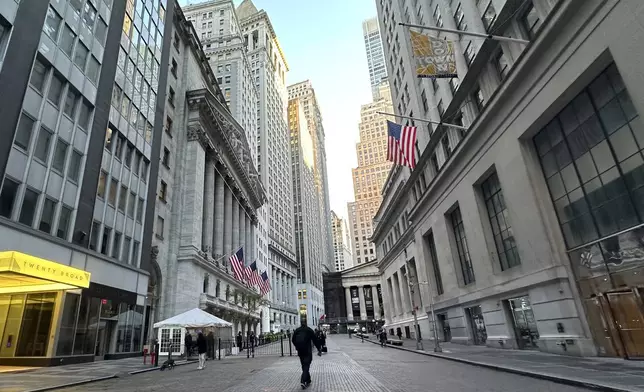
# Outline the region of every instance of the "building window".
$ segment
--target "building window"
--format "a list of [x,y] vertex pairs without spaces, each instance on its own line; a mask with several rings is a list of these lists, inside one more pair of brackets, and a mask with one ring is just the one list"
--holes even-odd
[[50,234],[52,229],[53,217],[55,211],[55,207],[56,203],[50,199],[46,198],[43,205],[43,209],[41,214],[41,218],[39,226],[39,230],[44,232]]
[[473,101],[477,109],[478,113],[481,113],[483,110],[485,105],[485,101],[483,95],[483,94],[479,86],[476,86],[473,91],[472,95],[473,99]]
[[461,3],[459,3],[456,8],[456,10],[454,14],[454,18],[457,29],[462,31],[466,31],[468,26],[467,25]]
[[103,198],[105,197],[106,182],[107,178],[107,174],[103,171],[100,172],[100,173],[97,191],[97,196]]
[[93,221],[92,227],[91,229],[89,247],[90,249],[96,251],[97,249],[98,241],[98,237],[100,229],[100,223],[95,221]]
[[520,264],[520,260],[516,242],[513,233],[511,225],[508,218],[508,211],[505,202],[497,173],[495,172],[481,184],[481,188],[489,218],[499,259],[501,270],[506,270]]
[[644,214],[644,128],[616,66],[612,64],[593,81],[558,114],[555,119],[535,136],[534,141],[562,232],[568,248],[574,248],[642,223]]
[[464,228],[460,207],[456,207],[454,211],[449,214],[458,253],[458,257],[463,277],[463,284],[468,285],[475,282],[475,278],[472,264]]
[[39,92],[43,95],[43,91],[47,73],[48,68],[41,62],[37,59],[34,63],[32,71],[30,78],[30,82],[31,86],[35,88]]
[[70,159],[70,163],[67,171],[68,179],[76,183],[78,182],[82,160],[82,154],[74,149],[72,152]]
[[112,177],[110,182],[108,198],[108,203],[113,206],[116,206],[117,195],[118,189],[118,181],[114,178]]
[[92,83],[97,84],[98,80],[100,65],[97,59],[93,56],[89,56],[89,62],[88,62],[86,74],[89,79]]
[[179,51],[180,49],[180,38],[179,36],[175,31],[173,39],[173,44],[176,50]]
[[56,236],[62,239],[67,239],[69,231],[69,227],[71,219],[72,210],[68,207],[63,205],[61,208]]
[[132,254],[131,264],[135,264],[133,263],[138,260],[140,243],[138,241],[134,241],[133,243],[133,247]]
[[120,232],[115,232],[114,237],[112,251],[112,257],[118,259],[120,259],[120,241],[122,236]]
[[161,181],[160,184],[159,195],[159,199],[165,202],[166,201],[167,191],[167,183],[166,183],[163,181]]
[[431,231],[425,238],[428,246],[430,261],[432,265],[432,269],[434,274],[434,281],[437,295],[442,295],[444,292],[441,273],[440,270],[433,233]]
[[163,155],[162,160],[162,164],[167,168],[169,168],[170,158],[170,152],[168,148],[164,147]]
[[74,44],[76,37],[76,35],[71,28],[67,25],[65,25],[60,41],[59,46],[66,55],[71,58],[72,56]]
[[52,168],[60,173],[64,173],[64,170],[67,152],[69,145],[61,139],[58,139],[55,147],[53,160],[52,164]]
[[112,229],[108,227],[104,227],[100,253],[101,253],[107,256],[108,254],[109,246],[108,248]]
[[47,13],[44,28],[44,32],[55,42],[57,42],[57,38],[61,23],[62,19],[60,16],[53,8],[49,7]]
[[428,104],[428,103],[425,90],[423,89],[421,93],[421,99],[424,112],[427,112],[429,107]]
[[441,101],[440,99],[437,105],[437,108],[439,112],[440,117],[442,118],[445,111],[443,104],[442,98]]
[[88,102],[84,100],[82,100],[79,117],[78,120],[78,124],[81,128],[85,130],[89,130],[90,120],[90,119],[92,112],[92,108]]
[[542,24],[542,23],[532,1],[531,1],[524,12],[520,20],[521,24],[525,30],[526,34],[531,41],[535,36]]
[[119,199],[118,210],[123,213],[125,213],[125,210],[127,202],[128,188],[123,185],[122,184],[120,190]]
[[35,121],[27,115],[23,113],[20,118],[16,134],[14,141],[14,144],[19,147],[26,151],[28,150],[31,139],[32,134]]
[[49,156],[49,149],[52,137],[52,133],[44,127],[41,127],[36,146],[34,153],[34,156],[41,161],[46,164]]
[[164,220],[161,216],[157,216],[156,232],[156,236],[161,239],[163,239],[164,227]]
[[175,93],[174,89],[171,87],[169,88],[168,99],[168,103],[173,107],[174,107]]
[[172,59],[171,68],[171,72],[175,79],[177,78],[177,69],[178,65],[174,58]]
[[144,210],[144,199],[140,198],[139,197],[136,215],[136,220],[138,223],[142,223],[142,219]]
[[39,194],[31,189],[26,189],[22,204],[19,218],[19,222],[28,226],[33,226],[34,213],[36,208]]
[[68,89],[64,104],[63,111],[66,114],[72,119],[74,119],[76,111],[76,103],[80,95],[79,93],[70,86]]
[[6,177],[5,177],[1,192],[0,193],[0,216],[7,218],[11,218],[16,197],[18,190],[19,184],[16,182]]
[[173,121],[168,115],[166,118],[166,123],[165,128],[166,132],[170,135],[172,135],[172,131]]
[[496,54],[494,58],[494,65],[500,80],[503,81],[506,77],[510,69],[509,62],[504,54],[503,50],[499,49]]
[[78,40],[78,44],[76,46],[76,50],[74,58],[74,62],[83,72],[85,69],[85,65],[89,54],[89,50],[84,44],[79,41]]
[[54,106],[59,107],[63,89],[64,85],[64,81],[60,75],[56,73],[54,73],[49,87],[48,98]]
[[131,264],[132,261],[129,256],[130,249],[131,243],[131,238],[126,236],[123,241],[122,254],[120,260],[125,262],[129,264]]
[[434,21],[437,27],[443,27],[443,22],[439,6],[441,5],[436,5],[433,15]]
[[489,1],[487,6],[483,14],[482,19],[486,31],[489,31],[491,26],[496,20],[497,14],[492,1]]
[[467,46],[464,52],[464,56],[467,62],[468,67],[472,62],[475,56],[473,42],[469,41]]

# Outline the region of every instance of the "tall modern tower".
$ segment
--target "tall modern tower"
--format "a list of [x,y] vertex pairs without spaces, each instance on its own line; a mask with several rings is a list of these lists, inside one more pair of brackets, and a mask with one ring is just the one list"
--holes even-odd
[[384,112],[391,113],[393,109],[388,81],[379,84],[378,97],[372,103],[361,106],[360,139],[356,146],[356,150],[359,167],[352,169],[355,201],[348,204],[349,216],[349,229],[353,236],[351,243],[354,265],[364,263],[376,258],[375,247],[369,240],[372,233],[373,225],[372,221],[382,201],[381,192],[392,164],[386,159],[387,147],[387,129],[386,125],[387,117],[378,114],[375,112]]
[[244,45],[253,77],[253,82],[258,93],[256,102],[257,114],[257,166],[261,182],[268,195],[268,203],[260,209],[261,246],[266,248],[267,259],[262,261],[268,272],[272,289],[268,295],[272,305],[264,311],[263,330],[282,330],[293,329],[297,326],[296,291],[297,265],[295,256],[293,222],[294,218],[290,139],[287,117],[288,98],[286,85],[287,63],[268,15],[264,10],[258,10],[251,0],[244,0],[236,9],[242,33]]
[[378,97],[380,83],[387,78],[387,73],[381,35],[377,18],[375,17],[363,22],[363,34],[365,45],[371,88],[372,86],[372,96],[375,101]]
[[333,244],[334,246],[335,271],[341,271],[345,269],[350,268],[353,266],[351,250],[351,243],[349,229],[348,231],[346,220],[339,216],[333,211],[331,211],[332,219]]
[[310,126],[305,113],[305,107],[300,99],[296,98],[289,101],[288,114],[291,142],[291,152],[293,180],[293,202],[295,209],[295,236],[296,256],[298,264],[298,303],[301,320],[306,320],[309,325],[316,325],[324,311],[323,280],[324,247],[322,239],[326,233],[325,226],[331,228],[329,222],[321,219],[320,210],[320,194],[316,186],[316,176],[314,132],[315,128]]
[[145,338],[144,324],[150,272],[150,259],[163,124],[164,101],[173,97],[166,96],[175,2],[171,0],[87,1],[12,1],[0,1],[0,92],[0,211],[1,302],[8,310],[9,318],[0,332],[0,364],[35,365],[93,361],[95,357],[141,355]]
[[298,99],[303,109],[312,138],[313,145],[314,173],[316,191],[318,195],[319,209],[319,213],[322,224],[326,231],[321,234],[322,268],[324,268],[323,272],[330,272],[334,269],[331,221],[331,215],[327,175],[325,141],[325,135],[323,126],[321,113],[311,81],[307,80],[288,87],[289,100]]

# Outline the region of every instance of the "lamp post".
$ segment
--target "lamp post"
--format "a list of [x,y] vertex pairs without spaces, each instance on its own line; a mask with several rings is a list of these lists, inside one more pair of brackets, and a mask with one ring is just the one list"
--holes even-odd
[[[442,352],[442,348],[440,347],[437,327],[436,320],[434,305],[434,299],[433,290],[431,282],[424,281],[426,282],[418,282],[418,285],[423,284],[427,284],[429,289],[430,301],[430,311],[432,315],[432,322],[434,334],[434,352],[438,352],[438,353]],[[421,301],[422,303],[422,296]]]

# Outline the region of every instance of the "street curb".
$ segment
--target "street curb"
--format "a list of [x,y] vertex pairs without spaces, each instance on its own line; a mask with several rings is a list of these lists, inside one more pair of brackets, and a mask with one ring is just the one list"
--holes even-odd
[[[136,370],[128,373],[128,374],[133,375],[141,374],[144,373],[152,371],[158,370],[162,367],[158,366],[157,367],[153,367],[144,369]],[[198,360],[188,360],[179,363],[175,363],[175,367],[191,364],[198,362]]]
[[113,375],[96,378],[77,381],[60,385],[44,387],[43,388],[33,389],[24,392],[40,392],[49,391],[66,388],[83,385],[95,382],[107,380],[117,378],[117,374],[113,374]]
[[[434,357],[491,369],[525,376],[533,378],[546,380],[561,384],[581,387],[608,392],[642,392],[642,389],[634,389],[622,388],[586,380],[573,378],[568,378],[550,373],[540,373],[512,367],[497,365],[439,354],[430,352],[423,352],[398,346],[388,344],[385,346],[396,349],[427,356]],[[369,341],[367,342],[380,345],[380,342]]]

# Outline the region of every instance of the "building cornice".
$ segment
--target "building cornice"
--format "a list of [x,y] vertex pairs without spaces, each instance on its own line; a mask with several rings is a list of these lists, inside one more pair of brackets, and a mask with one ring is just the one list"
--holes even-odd
[[395,221],[392,217],[394,213],[404,208],[407,203],[401,203],[408,194],[406,188],[408,181],[402,180],[395,189],[394,193],[390,200],[382,203],[373,220],[376,224],[373,229],[373,232],[369,240],[375,243],[382,238],[380,237],[385,234],[385,229],[390,228]]
[[279,248],[274,245],[275,244],[269,243],[268,246],[269,249],[278,254],[287,261],[291,263],[292,265],[297,267],[298,265],[297,261],[295,260],[293,256],[286,253]]
[[410,225],[402,234],[397,241],[396,241],[391,249],[389,249],[387,253],[383,255],[382,259],[378,261],[378,268],[381,273],[385,271],[388,266],[395,260],[411,241],[414,240],[414,233],[413,226]]

